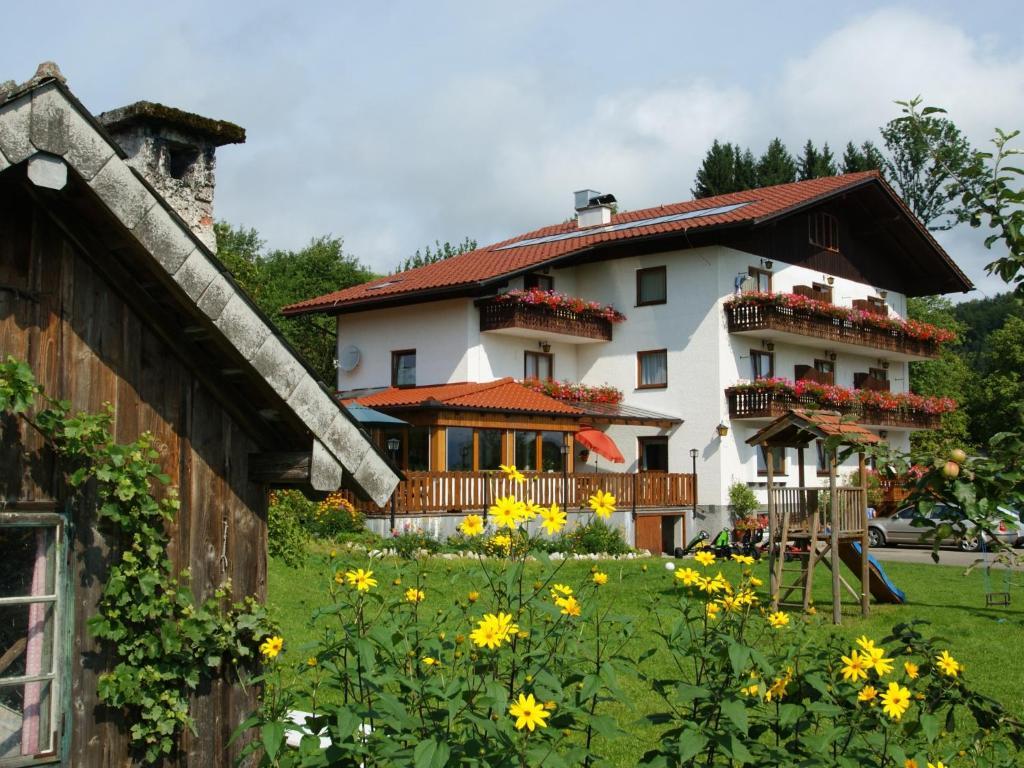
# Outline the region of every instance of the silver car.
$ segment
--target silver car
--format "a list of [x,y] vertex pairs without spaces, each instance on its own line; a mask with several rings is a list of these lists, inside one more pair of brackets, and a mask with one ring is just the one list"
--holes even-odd
[[1017,509],[1005,507],[999,507],[999,511],[1007,517],[1007,525],[1011,532],[1015,534],[1016,538],[1013,544],[1014,547],[1019,548],[1024,547],[1024,515]]
[[[912,506],[901,509],[891,517],[869,519],[869,542],[872,547],[901,544],[929,544],[921,538],[932,529],[912,525],[917,509]],[[980,551],[983,541],[987,544],[994,538],[1006,546],[1013,547],[1019,535],[1017,529],[1001,520],[994,537],[986,533],[981,536],[975,535],[968,535],[959,540],[953,537],[946,538],[941,543],[945,546],[956,546],[965,551]],[[937,523],[955,521],[960,515],[959,510],[944,504],[937,504],[928,517]]]

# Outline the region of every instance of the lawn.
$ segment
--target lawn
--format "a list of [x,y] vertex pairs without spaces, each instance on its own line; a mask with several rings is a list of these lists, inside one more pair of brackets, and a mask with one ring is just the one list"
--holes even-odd
[[[850,639],[865,634],[880,641],[896,623],[919,619],[929,622],[934,633],[947,639],[952,654],[966,665],[966,676],[976,689],[1000,701],[1012,712],[1024,712],[1024,668],[1019,651],[1024,647],[1024,574],[1015,574],[1010,607],[985,607],[985,578],[980,571],[965,576],[962,568],[927,564],[886,563],[885,567],[893,581],[909,595],[907,605],[873,605],[870,619],[861,619],[857,605],[844,605],[843,626],[833,627],[826,619],[832,615],[827,573],[816,581],[815,599],[819,612],[814,632],[835,633]],[[293,569],[272,558],[269,571],[269,603],[289,645],[313,639],[307,622],[316,606],[326,603],[327,581],[333,574],[322,557],[313,554],[304,568]],[[615,603],[618,611],[635,616],[641,629],[636,642],[647,648],[656,641],[651,631],[657,619],[647,607],[670,597],[676,587],[661,558],[635,560],[602,562],[600,567],[609,574],[609,582],[601,592],[602,599]],[[623,680],[630,700],[609,710],[632,735],[607,746],[606,754],[621,766],[635,765],[638,757],[649,747],[655,735],[636,719],[658,705],[642,680]],[[456,600],[472,589],[485,591],[474,561],[432,559],[424,562],[426,600]],[[382,589],[400,589],[391,585],[392,579],[404,575],[407,579],[418,565],[394,559],[372,563]],[[588,579],[592,562],[566,562],[558,579],[574,585]],[[647,661],[655,674],[668,674],[667,657],[656,655]],[[722,570],[731,579],[738,575],[737,565],[727,562]],[[767,567],[761,563],[755,572],[767,581]],[[365,557],[348,562],[354,566],[366,566]]]

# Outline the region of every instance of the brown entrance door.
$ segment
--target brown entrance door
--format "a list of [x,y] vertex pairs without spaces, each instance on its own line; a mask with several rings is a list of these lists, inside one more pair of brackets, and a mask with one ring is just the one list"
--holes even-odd
[[635,539],[635,548],[640,549],[645,549],[654,554],[659,554],[662,550],[662,528],[660,515],[641,515],[636,518]]

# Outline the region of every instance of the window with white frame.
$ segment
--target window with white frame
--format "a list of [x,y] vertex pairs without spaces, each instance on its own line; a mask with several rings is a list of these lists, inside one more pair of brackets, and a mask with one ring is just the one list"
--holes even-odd
[[64,529],[62,516],[53,512],[12,512],[9,507],[0,516],[0,633],[0,766],[54,762],[60,741],[59,705],[66,681],[62,679],[60,630],[64,612],[62,558]]

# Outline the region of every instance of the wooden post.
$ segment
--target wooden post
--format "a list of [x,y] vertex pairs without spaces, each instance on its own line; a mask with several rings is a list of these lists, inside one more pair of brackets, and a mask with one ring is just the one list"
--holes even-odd
[[769,559],[770,593],[773,604],[773,609],[777,611],[777,603],[781,581],[776,571],[777,563],[783,561],[785,542],[778,542],[777,538],[780,534],[780,527],[776,519],[773,490],[774,470],[773,452],[766,446],[764,446],[766,457],[767,483],[767,499],[769,530]]
[[830,475],[829,479],[830,497],[831,550],[832,578],[833,616],[833,622],[837,625],[841,624],[841,588],[839,548],[839,523],[837,491],[837,456],[834,448],[830,453]]
[[868,506],[868,487],[864,451],[858,453],[858,461],[861,490],[861,519],[862,523],[861,540],[861,600],[862,616],[866,618],[870,613],[870,591],[869,587],[870,579],[868,522],[867,510]]

